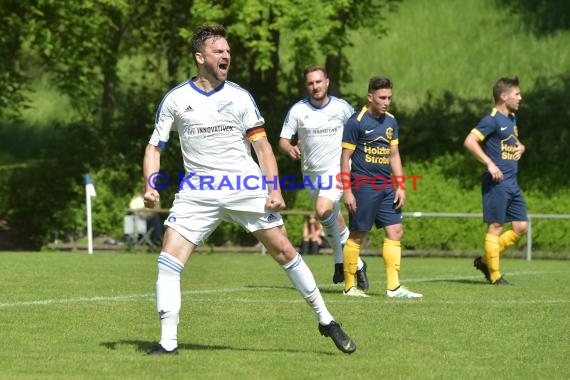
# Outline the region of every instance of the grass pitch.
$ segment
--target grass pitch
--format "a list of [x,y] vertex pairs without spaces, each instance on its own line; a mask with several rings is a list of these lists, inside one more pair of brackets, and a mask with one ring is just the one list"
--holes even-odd
[[388,299],[383,295],[385,280],[381,257],[368,257],[371,299],[354,299],[341,296],[342,287],[331,283],[333,265],[331,256],[306,256],[332,313],[357,343],[357,352],[349,356],[336,350],[331,340],[320,336],[314,315],[270,256],[238,254],[196,254],[187,265],[182,281],[183,301],[179,333],[180,355],[171,357],[149,357],[144,354],[158,339],[159,323],[155,307],[156,255],[117,253],[0,253],[0,379],[332,379],[480,379],[489,377],[515,379],[567,379],[570,374],[570,286],[570,261],[542,261],[502,260],[502,269],[514,286],[494,287],[486,284],[482,275],[472,267],[472,259],[403,258],[401,278],[411,290],[425,293],[422,301]]

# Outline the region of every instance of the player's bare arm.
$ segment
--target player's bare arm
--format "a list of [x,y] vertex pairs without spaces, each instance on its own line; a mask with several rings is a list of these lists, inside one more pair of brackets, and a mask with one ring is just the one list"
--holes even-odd
[[298,144],[296,145],[292,145],[290,139],[282,138],[280,138],[279,143],[279,148],[281,151],[283,153],[294,160],[297,160],[301,158],[301,152]]
[[[390,145],[390,162],[392,174],[397,178],[403,178],[403,168],[399,151],[398,145]],[[395,196],[394,201],[396,208],[401,208],[404,204],[406,199],[405,188],[398,186]]]
[[[343,148],[341,155],[341,173],[345,173],[342,175],[344,176],[343,180],[350,179],[350,160],[354,153],[354,151],[349,149]],[[357,208],[356,200],[352,192],[351,186],[350,185],[343,189],[343,198],[345,206],[350,213],[355,213]],[[347,184],[344,181],[343,184]]]
[[[268,180],[268,186],[270,189],[266,204],[266,207],[273,211],[278,211],[284,209],[286,205],[281,193],[281,189],[279,187],[277,163],[272,149],[266,137],[263,137],[251,143],[256,154],[262,173]],[[273,183],[273,179],[277,179],[275,184]]]
[[158,203],[160,199],[160,195],[158,191],[152,186],[152,183],[149,183],[149,178],[152,180],[153,173],[159,172],[160,168],[160,159],[161,149],[151,144],[148,144],[145,150],[145,154],[143,162],[143,170],[145,181],[145,191],[143,196],[145,207],[150,208],[155,208]]
[[464,142],[464,147],[480,162],[487,166],[487,171],[491,174],[492,178],[495,182],[500,182],[503,177],[503,173],[495,164],[488,155],[486,155],[481,146],[479,138],[473,133],[469,133],[466,138]]

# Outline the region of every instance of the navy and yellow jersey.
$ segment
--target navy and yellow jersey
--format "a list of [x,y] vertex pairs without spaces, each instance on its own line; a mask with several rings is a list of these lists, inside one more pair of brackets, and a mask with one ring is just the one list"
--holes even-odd
[[503,173],[503,181],[511,179],[515,179],[518,171],[518,162],[514,157],[514,152],[518,143],[518,133],[515,115],[510,113],[507,117],[495,108],[489,114],[483,117],[475,128],[470,132],[476,135],[483,144],[484,151]]
[[396,120],[392,114],[386,113],[377,118],[367,112],[367,108],[365,105],[360,111],[352,115],[350,119],[346,123],[343,134],[342,147],[354,151],[351,160],[351,177],[358,175],[368,176],[370,178],[381,175],[389,179],[391,175],[390,154],[390,147],[393,145],[398,145],[398,125]]

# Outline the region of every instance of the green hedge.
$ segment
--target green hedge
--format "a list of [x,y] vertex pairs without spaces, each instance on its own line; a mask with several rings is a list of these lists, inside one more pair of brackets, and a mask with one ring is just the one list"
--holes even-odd
[[[407,191],[407,201],[403,211],[410,212],[463,213],[482,213],[482,205],[479,180],[484,170],[482,165],[471,166],[470,161],[474,161],[470,156],[459,154],[442,156],[430,162],[408,163],[405,169],[407,174],[422,175],[422,179],[418,181],[418,190]],[[431,251],[474,252],[482,250],[486,225],[481,219],[451,218],[421,218],[407,217],[404,220],[405,232],[403,243],[406,250]],[[564,238],[570,234],[570,220],[537,219],[532,221],[533,233],[533,249],[537,251],[560,253],[570,252],[570,239]],[[536,190],[525,191],[524,184],[521,184],[529,214],[570,214],[570,189],[561,189],[549,194]],[[378,231],[370,235],[374,247],[379,247],[384,235]],[[519,253],[524,251],[527,238],[523,238],[512,250]],[[454,171],[457,175],[449,175],[450,169]],[[460,168],[472,168],[470,172]]]
[[[465,213],[482,213],[482,205],[480,187],[480,178],[483,172],[483,165],[472,164],[473,159],[466,154],[443,155],[431,162],[407,163],[405,169],[406,174],[423,176],[417,182],[417,190],[407,189],[407,199],[404,212]],[[481,252],[487,225],[479,218],[434,218],[424,217],[418,218],[407,216],[404,220],[405,233],[403,240],[404,249],[409,253],[418,252],[446,252],[451,255],[463,252]],[[559,253],[570,252],[570,220],[534,219],[532,223],[533,231],[533,249],[537,251]],[[537,190],[525,191],[523,183],[522,188],[530,214],[570,214],[570,189],[560,189],[551,194],[545,194]],[[285,224],[290,238],[295,245],[302,240],[303,216],[285,216]],[[365,250],[368,253],[380,252],[384,235],[383,230],[373,230],[369,236],[369,242]],[[305,192],[299,192],[295,203],[288,205],[289,209],[302,210],[312,210]],[[526,239],[525,237],[511,250],[513,255],[524,255],[526,247]]]

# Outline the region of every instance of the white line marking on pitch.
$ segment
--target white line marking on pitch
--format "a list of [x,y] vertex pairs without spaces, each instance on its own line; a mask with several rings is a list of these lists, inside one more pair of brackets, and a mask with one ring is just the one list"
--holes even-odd
[[[155,293],[147,293],[145,294],[139,294],[112,296],[103,296],[83,297],[56,299],[14,302],[8,303],[0,303],[0,309],[5,308],[27,306],[50,305],[97,302],[122,302],[140,299],[155,299]],[[233,288],[211,289],[182,291],[182,295],[194,295],[220,293],[242,292],[253,291],[270,291],[271,288],[242,287],[240,288]],[[479,278],[482,276],[478,275],[476,276],[448,276],[425,278],[409,278],[405,282],[423,282],[453,280]],[[534,300],[504,301],[496,301],[496,303],[532,304],[551,303],[549,304],[569,303],[569,300]],[[509,276],[542,274],[548,272],[512,272]],[[460,303],[474,304],[480,302],[464,301],[435,301],[435,303],[443,303],[447,304]],[[231,299],[238,302],[262,303],[266,301],[252,300],[245,298]],[[281,302],[287,303],[305,301],[301,300],[282,300]],[[320,286],[321,289],[331,290],[333,287],[325,286]],[[493,300],[485,300],[480,303],[495,303]],[[200,302],[202,299],[193,299],[192,301]],[[273,299],[266,302],[280,302]],[[336,301],[328,299],[327,303]]]
[[[151,299],[155,298],[155,293],[148,293],[146,294],[138,294],[115,296],[108,296],[80,297],[72,298],[54,299],[31,301],[27,301],[8,303],[0,303],[0,308],[16,307],[21,306],[49,305],[60,304],[82,303],[95,302],[120,302],[138,299]],[[259,290],[254,288],[227,288],[223,289],[199,290],[187,291],[183,291],[182,294],[201,294],[224,293],[244,291]]]

